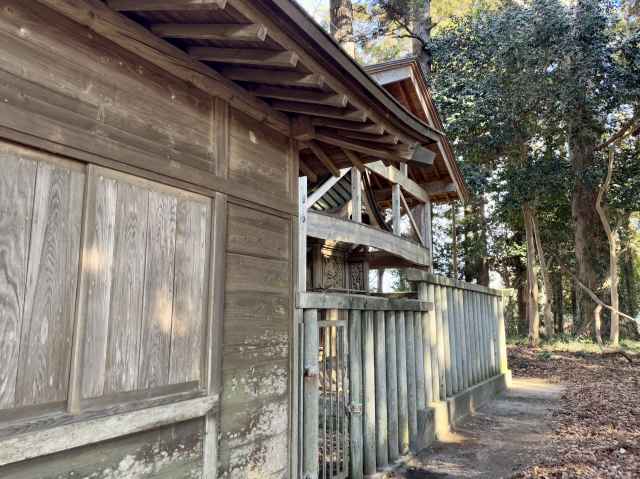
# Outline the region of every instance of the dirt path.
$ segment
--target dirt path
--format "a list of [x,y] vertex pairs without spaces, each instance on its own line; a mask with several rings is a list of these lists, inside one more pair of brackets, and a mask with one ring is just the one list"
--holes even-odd
[[560,397],[563,387],[538,379],[514,379],[513,386],[508,392],[486,405],[475,415],[462,422],[446,441],[438,442],[390,476],[394,478],[423,479],[483,478],[494,479],[509,477],[520,469],[539,462],[544,458],[551,434],[551,413],[560,406]]

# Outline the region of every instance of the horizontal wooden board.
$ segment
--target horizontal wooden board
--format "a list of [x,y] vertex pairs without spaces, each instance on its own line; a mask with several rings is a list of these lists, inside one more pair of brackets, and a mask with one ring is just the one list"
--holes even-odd
[[228,229],[228,250],[232,252],[260,256],[271,257],[286,260],[290,258],[290,222],[285,219],[254,209],[232,204],[229,208]]

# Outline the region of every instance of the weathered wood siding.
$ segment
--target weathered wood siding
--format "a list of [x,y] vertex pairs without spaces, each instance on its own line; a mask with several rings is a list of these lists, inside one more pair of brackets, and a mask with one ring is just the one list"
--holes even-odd
[[[34,2],[7,0],[0,7],[0,448],[12,440],[13,449],[0,458],[0,477],[207,478],[218,464],[218,477],[289,477],[291,335],[293,303],[293,232],[297,173],[289,139],[114,44]],[[209,407],[156,424],[151,417],[128,437],[107,434],[97,444],[84,429],[87,445],[70,449],[61,441],[52,441],[43,456],[16,453],[16,437],[37,443],[39,433],[119,415],[209,395]]]

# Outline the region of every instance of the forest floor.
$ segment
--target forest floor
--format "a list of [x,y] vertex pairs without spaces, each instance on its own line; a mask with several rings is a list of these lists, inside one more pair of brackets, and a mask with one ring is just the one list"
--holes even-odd
[[473,416],[461,422],[451,437],[437,443],[406,463],[404,467],[389,476],[396,478],[424,479],[483,478],[487,479],[510,478],[515,479],[640,478],[640,365],[639,344],[627,345],[634,355],[632,365],[620,356],[602,356],[596,347],[589,344],[564,343],[547,345],[539,349],[529,349],[518,345],[509,347],[509,364],[514,376],[513,387],[500,397],[484,406]]

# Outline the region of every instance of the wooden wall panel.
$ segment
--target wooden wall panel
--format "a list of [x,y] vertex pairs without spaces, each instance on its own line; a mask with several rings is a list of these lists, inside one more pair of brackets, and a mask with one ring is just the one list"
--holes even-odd
[[265,212],[231,204],[229,209],[227,269],[225,304],[222,412],[221,418],[220,471],[222,475],[236,478],[249,478],[258,473],[263,477],[288,477],[289,441],[289,332],[291,319],[291,265],[290,251],[291,233],[288,221]]
[[257,121],[236,110],[231,110],[230,123],[229,177],[260,191],[284,198],[290,198],[290,176],[291,172],[290,147],[288,138],[269,129]]
[[87,398],[199,381],[203,359],[204,323],[207,300],[209,246],[211,233],[210,222],[212,203],[210,199],[128,175],[101,168],[94,169],[95,173],[91,178],[90,208],[87,214],[87,246],[82,271],[87,290],[82,300],[86,306],[86,322],[82,369],[82,397]]
[[27,274],[19,361],[17,372],[15,406],[26,406],[66,400],[67,395],[72,332],[75,305],[83,197],[85,176],[82,170],[73,164],[65,162],[50,162],[43,159],[38,162],[35,183]]
[[203,419],[196,419],[130,436],[18,463],[0,468],[0,476],[15,479],[57,479],[66,478],[137,479],[202,479],[202,453]]

